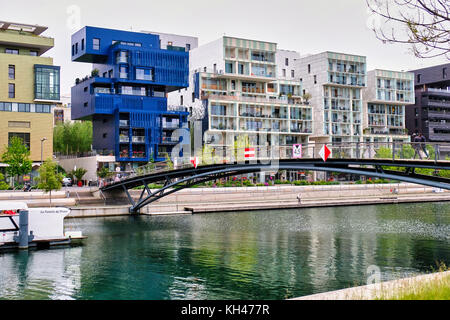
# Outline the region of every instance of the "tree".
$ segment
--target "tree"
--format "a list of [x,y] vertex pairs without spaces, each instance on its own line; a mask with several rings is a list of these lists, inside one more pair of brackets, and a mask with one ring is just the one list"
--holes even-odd
[[57,152],[68,155],[69,154],[74,154],[82,152],[87,152],[91,150],[92,140],[92,122],[90,121],[76,122],[72,123],[68,121],[62,124],[58,124],[54,129],[54,136],[53,143],[54,151]]
[[81,167],[79,168],[78,168],[72,171],[73,176],[77,179],[77,182],[82,180],[83,176],[86,174],[87,170]]
[[0,190],[7,190],[9,187],[7,183],[5,182],[5,178],[3,174],[1,172],[0,175]]
[[105,166],[104,166],[100,169],[99,169],[97,173],[98,177],[104,179],[102,178],[107,178],[111,176],[112,176],[113,173]]
[[444,56],[450,60],[450,47],[449,43],[450,25],[450,5],[448,0],[366,0],[369,10],[375,18],[380,18],[378,25],[373,24],[372,29],[378,39],[385,43],[400,43],[409,44],[415,56],[421,58],[430,58],[440,56]]
[[32,169],[32,162],[29,158],[30,152],[27,146],[23,142],[21,138],[17,137],[12,137],[8,146],[6,146],[6,150],[2,155],[2,161],[8,165],[6,171],[9,175],[13,177],[17,176],[18,177],[25,174],[30,173]]
[[38,188],[44,190],[44,192],[49,192],[50,198],[50,206],[52,205],[51,200],[51,194],[52,190],[60,190],[62,186],[62,182],[63,176],[61,173],[57,173],[57,166],[56,162],[52,161],[51,159],[47,159],[42,165],[39,169],[39,175],[36,179],[38,183]]

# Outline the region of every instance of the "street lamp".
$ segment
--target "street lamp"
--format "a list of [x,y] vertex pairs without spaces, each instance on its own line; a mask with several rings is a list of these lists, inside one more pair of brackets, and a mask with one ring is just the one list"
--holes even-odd
[[41,167],[43,163],[43,142],[47,140],[47,138],[43,137],[45,138],[43,138],[39,141],[41,141]]

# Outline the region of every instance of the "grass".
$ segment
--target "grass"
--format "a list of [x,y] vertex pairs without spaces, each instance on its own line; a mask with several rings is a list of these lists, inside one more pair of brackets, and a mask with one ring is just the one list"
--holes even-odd
[[403,283],[394,289],[389,293],[383,293],[377,296],[376,300],[450,300],[450,273],[446,272],[446,275],[440,274],[441,273],[449,270],[444,264],[440,264],[438,272],[434,278],[428,281],[411,281]]

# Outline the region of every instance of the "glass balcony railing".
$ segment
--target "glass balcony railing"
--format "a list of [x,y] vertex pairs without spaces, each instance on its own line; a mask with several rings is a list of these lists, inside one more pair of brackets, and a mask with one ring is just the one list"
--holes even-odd
[[129,120],[119,120],[119,126],[126,127],[130,126],[129,125]]
[[129,137],[127,136],[120,136],[119,138],[119,142],[124,143],[128,143],[129,141]]
[[132,138],[132,142],[135,143],[145,143],[145,136],[133,136]]

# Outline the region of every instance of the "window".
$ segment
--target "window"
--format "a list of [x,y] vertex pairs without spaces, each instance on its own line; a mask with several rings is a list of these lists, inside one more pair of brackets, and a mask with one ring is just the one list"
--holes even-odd
[[88,107],[88,102],[85,102],[84,105],[84,107]]
[[14,54],[18,55],[19,54],[19,50],[15,49],[10,49],[6,48],[5,53],[10,54]]
[[282,76],[285,77],[286,77],[286,69],[282,69]]
[[442,75],[443,79],[446,79],[447,77],[447,68],[443,68],[442,71]]
[[153,70],[151,69],[136,68],[136,79],[139,80],[145,80],[152,81],[153,79]]
[[93,38],[93,50],[99,50],[100,48],[100,39],[96,38]]
[[293,70],[291,70],[291,77],[294,78],[295,76],[295,71]]
[[29,150],[30,148],[30,133],[25,133],[9,132],[8,135],[8,142],[10,143],[12,138],[15,137],[17,137],[21,139],[24,145],[25,144]]
[[8,86],[8,98],[15,98],[15,84],[9,83]]
[[103,74],[103,78],[106,78],[107,76],[107,72],[104,72]]
[[20,103],[18,105],[18,111],[21,112],[30,112],[30,104]]
[[56,66],[35,65],[35,99],[52,100],[59,100],[60,96],[60,67]]
[[314,75],[314,84],[317,84],[317,77],[318,76]]
[[417,83],[420,83],[421,81],[421,74],[417,74]]
[[308,64],[308,75],[311,71],[311,66],[312,65]]
[[285,58],[285,66],[288,66],[289,64],[289,59],[287,58]]
[[107,138],[107,133],[103,133],[103,137],[104,139]]
[[10,80],[14,80],[15,78],[15,66],[13,65],[9,65],[8,68],[8,77]]
[[75,46],[75,54],[78,54],[78,43],[76,43]]
[[186,45],[186,51],[190,51],[191,47],[191,46],[188,42]]
[[75,45],[72,45],[72,56],[76,55],[75,54]]
[[193,91],[192,96],[192,102],[195,102],[195,94]]
[[0,102],[0,111],[12,111],[12,104],[7,102]]
[[51,111],[50,105],[42,104],[36,104],[35,107],[35,112],[38,113],[50,113]]
[[37,56],[38,54],[38,52],[33,50],[30,50],[30,56]]
[[84,92],[86,92],[88,91],[88,87],[84,87],[83,91],[84,89]]
[[183,103],[183,97],[181,94],[180,99],[180,104],[182,107]]
[[85,41],[83,38],[81,41],[81,49],[83,52],[85,45]]

